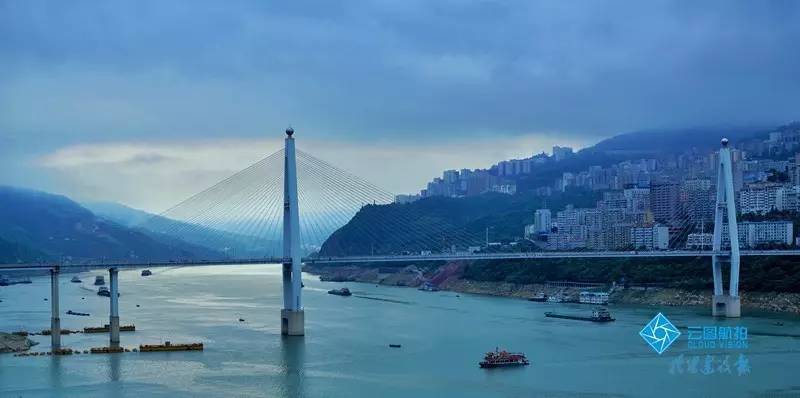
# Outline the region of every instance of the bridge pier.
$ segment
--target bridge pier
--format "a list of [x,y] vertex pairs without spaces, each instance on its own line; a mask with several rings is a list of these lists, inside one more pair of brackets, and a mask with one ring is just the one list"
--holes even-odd
[[[724,221],[727,221],[728,230],[725,234],[730,244],[730,253],[724,255],[716,254],[712,255],[712,267],[714,287],[714,295],[712,299],[712,315],[722,317],[741,317],[741,302],[738,289],[740,261],[740,250],[733,181],[732,162],[727,138],[723,138],[721,148],[719,152],[717,188],[713,239],[712,246],[715,253],[721,252],[722,247],[723,229]],[[724,262],[730,264],[730,275],[729,292],[725,294],[722,277],[722,266]]]
[[113,348],[120,348],[120,332],[118,294],[118,268],[109,268],[110,292],[110,314],[109,325],[110,339],[109,346]]
[[61,336],[59,300],[59,276],[60,270],[58,265],[50,270],[51,274],[51,329],[51,351],[59,350],[61,347]]
[[296,336],[304,336],[304,313],[301,300],[302,285],[301,276],[300,228],[298,202],[295,142],[293,137],[294,129],[288,128],[286,132],[284,157],[284,201],[283,224],[283,257],[290,260],[283,263],[282,274],[284,307],[281,312],[281,335]]

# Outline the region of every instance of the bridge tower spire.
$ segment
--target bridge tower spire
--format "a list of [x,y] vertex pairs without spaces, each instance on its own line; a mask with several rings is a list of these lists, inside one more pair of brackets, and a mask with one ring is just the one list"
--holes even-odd
[[281,331],[282,335],[297,336],[304,336],[304,313],[301,300],[301,269],[300,232],[297,185],[297,176],[294,131],[290,126],[286,131],[284,158],[284,200],[283,223],[283,254],[284,262],[282,267],[284,307],[281,312]]
[[[740,250],[733,180],[732,162],[728,138],[722,138],[717,164],[718,168],[717,189],[714,224],[713,241],[712,245],[714,253],[719,253],[722,249],[723,233],[730,243],[730,252],[726,254],[713,254],[712,259],[712,266],[714,286],[714,294],[712,302],[712,316],[741,317],[741,305],[738,288],[740,263]],[[724,292],[722,276],[722,263],[730,263],[730,281],[728,293]],[[727,218],[727,232],[723,226],[723,218]]]

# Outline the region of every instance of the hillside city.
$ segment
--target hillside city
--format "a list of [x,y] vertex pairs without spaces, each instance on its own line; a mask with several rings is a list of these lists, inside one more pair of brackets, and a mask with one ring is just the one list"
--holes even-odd
[[[702,151],[691,149],[682,152],[622,161],[608,166],[592,165],[578,172],[563,172],[550,184],[533,187],[531,191],[537,196],[546,198],[559,193],[574,192],[592,192],[600,196],[595,207],[579,208],[569,204],[555,212],[547,208],[535,209],[533,223],[525,226],[524,239],[544,250],[631,250],[635,249],[658,250],[681,249],[698,250],[711,248],[716,188],[718,153],[714,150]],[[785,248],[799,244],[795,237],[797,216],[800,211],[800,124],[796,123],[775,129],[763,138],[740,141],[732,150],[734,188],[739,216],[738,231],[741,248]],[[541,153],[528,158],[501,161],[487,169],[446,170],[441,177],[434,178],[419,194],[396,196],[396,203],[410,203],[426,197],[463,197],[492,192],[512,195],[517,192],[519,178],[536,174],[542,166],[558,164],[579,155],[572,148],[553,146],[552,155]],[[728,224],[722,228],[725,237]],[[723,238],[723,247],[730,244]]]

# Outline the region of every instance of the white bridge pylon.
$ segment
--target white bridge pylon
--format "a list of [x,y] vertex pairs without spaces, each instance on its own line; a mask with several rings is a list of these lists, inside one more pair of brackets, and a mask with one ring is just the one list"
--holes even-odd
[[294,132],[291,127],[286,130],[284,158],[284,189],[283,224],[283,253],[284,261],[282,267],[282,279],[284,306],[281,312],[281,334],[291,336],[304,336],[304,313],[301,298],[302,287],[301,274],[301,251],[300,240],[296,158]]
[[[712,267],[714,287],[714,293],[712,301],[712,316],[741,317],[741,304],[739,294],[740,249],[734,191],[732,162],[728,138],[722,138],[720,151],[719,149],[717,188],[712,249],[717,253],[721,251],[724,228],[724,222],[727,221],[727,237],[730,244],[730,252],[723,254],[716,254],[712,256]],[[724,290],[722,276],[722,265],[726,262],[730,264],[730,278],[729,289],[726,295]]]

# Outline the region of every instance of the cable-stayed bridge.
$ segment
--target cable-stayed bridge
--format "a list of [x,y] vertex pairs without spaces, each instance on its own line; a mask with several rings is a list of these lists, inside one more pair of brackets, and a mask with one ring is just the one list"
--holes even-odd
[[[52,334],[54,349],[60,346],[58,296],[58,274],[68,268],[109,267],[111,291],[111,346],[119,345],[118,272],[121,268],[283,263],[284,308],[281,315],[282,333],[301,336],[304,332],[304,315],[301,293],[301,264],[306,263],[362,263],[523,259],[665,257],[711,257],[714,292],[712,312],[715,316],[740,317],[739,280],[739,261],[741,256],[785,256],[800,255],[798,250],[740,250],[739,237],[736,218],[730,150],[724,138],[719,153],[716,201],[713,210],[713,236],[707,234],[704,218],[696,215],[697,209],[708,208],[710,198],[701,195],[687,198],[683,207],[687,211],[678,211],[665,236],[644,236],[645,247],[620,247],[617,236],[626,232],[596,234],[592,245],[568,247],[562,251],[535,244],[526,250],[504,251],[490,247],[488,225],[476,221],[475,214],[489,216],[494,209],[462,206],[460,202],[422,201],[418,204],[394,203],[394,195],[359,177],[295,148],[294,130],[287,129],[284,147],[256,163],[170,208],[139,226],[141,230],[166,242],[173,241],[210,249],[214,253],[204,259],[190,254],[176,258],[132,258],[50,264],[0,264],[0,269],[50,269],[52,278]],[[618,221],[624,224],[630,216],[624,208],[610,208],[600,212],[581,212],[581,225],[606,226]],[[722,264],[730,265],[730,281],[727,290],[723,288]],[[689,236],[698,233],[710,241],[689,247]],[[635,223],[653,222],[645,217]]]

